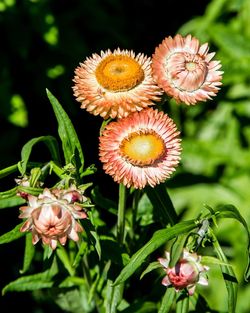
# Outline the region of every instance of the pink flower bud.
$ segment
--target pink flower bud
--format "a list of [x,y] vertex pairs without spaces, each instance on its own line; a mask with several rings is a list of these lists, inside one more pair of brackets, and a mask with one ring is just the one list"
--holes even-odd
[[168,266],[170,261],[170,254],[166,251],[166,258],[159,258],[158,260],[164,268],[167,275],[163,278],[162,283],[165,286],[173,286],[177,292],[185,288],[187,288],[189,295],[193,295],[195,290],[196,284],[206,285],[208,284],[207,280],[203,275],[209,268],[205,266],[200,263],[201,259],[202,258],[195,253],[190,253],[186,250],[183,251],[183,257],[179,259],[175,266],[171,268]]

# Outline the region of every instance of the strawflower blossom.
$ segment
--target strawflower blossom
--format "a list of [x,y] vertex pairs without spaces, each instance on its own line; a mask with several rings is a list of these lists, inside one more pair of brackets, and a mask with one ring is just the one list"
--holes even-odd
[[170,268],[169,265],[170,260],[170,256],[169,252],[165,252],[166,258],[159,258],[158,260],[163,267],[167,275],[163,278],[162,283],[165,286],[173,286],[177,292],[185,288],[187,288],[189,295],[193,295],[197,284],[204,285],[208,285],[208,282],[204,274],[209,270],[209,267],[201,264],[201,257],[195,253],[191,253],[184,249],[183,255],[174,267]]
[[121,183],[128,187],[132,186],[137,189],[141,189],[148,185],[152,187],[166,180],[174,171],[180,160],[181,146],[181,141],[178,137],[179,133],[175,124],[171,118],[166,114],[155,109],[148,108],[139,112],[135,112],[126,117],[107,124],[99,139],[99,155],[105,172],[113,177],[114,181]]
[[174,98],[178,103],[183,102],[189,105],[193,105],[200,101],[206,101],[216,95],[220,88],[223,72],[219,70],[221,67],[220,61],[212,60],[215,54],[214,52],[208,54],[209,48],[207,43],[200,45],[198,39],[189,35],[182,37],[179,33],[173,38],[170,36],[165,38],[160,45],[156,48],[152,58],[152,66],[153,76],[160,87],[164,90],[166,94]]
[[82,226],[75,220],[87,218],[87,215],[82,207],[87,199],[83,194],[72,185],[68,190],[56,189],[51,189],[45,188],[42,193],[38,195],[38,197],[32,195],[28,195],[28,205],[20,207],[21,213],[18,217],[27,219],[22,226],[20,230],[21,232],[30,231],[32,232],[32,243],[35,244],[41,239],[44,245],[50,245],[51,249],[55,249],[58,241],[64,246],[68,238],[78,242],[79,238],[78,233],[83,231]]
[[81,103],[81,108],[86,109],[90,114],[99,115],[105,119],[110,117],[113,118],[119,118],[127,116],[130,112],[139,111],[154,104],[161,99],[162,91],[154,81],[152,77],[151,58],[141,53],[135,55],[134,51],[120,50],[119,48],[111,52],[111,50],[101,51],[100,55],[95,53],[78,66],[75,70],[75,75],[73,79],[74,84],[73,89],[76,100]]

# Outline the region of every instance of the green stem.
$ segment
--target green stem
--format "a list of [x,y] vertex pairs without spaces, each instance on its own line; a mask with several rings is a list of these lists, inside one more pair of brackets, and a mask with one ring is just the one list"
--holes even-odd
[[125,222],[125,213],[126,195],[126,188],[123,184],[119,184],[119,196],[118,211],[117,230],[117,239],[120,245],[121,243],[121,246],[124,242],[124,238]]
[[132,233],[133,237],[135,233],[136,221],[137,214],[138,208],[138,204],[140,199],[141,193],[141,191],[137,189],[138,190],[134,190],[134,195],[132,205],[132,229],[133,235]]

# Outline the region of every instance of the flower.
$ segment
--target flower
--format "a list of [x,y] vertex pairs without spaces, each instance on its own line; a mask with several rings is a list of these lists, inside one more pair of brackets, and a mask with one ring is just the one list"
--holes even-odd
[[109,117],[114,118],[119,118],[127,116],[130,112],[139,111],[146,107],[156,104],[153,101],[159,101],[162,94],[162,90],[157,85],[154,81],[151,74],[151,59],[140,52],[137,56],[133,51],[121,50],[119,48],[112,52],[108,50],[104,52],[102,50],[100,55],[92,53],[92,57],[88,58],[75,69],[75,75],[73,81],[75,84],[73,87],[74,95],[81,104],[81,108],[85,109],[92,114],[101,116],[105,119]]
[[193,105],[200,101],[205,101],[216,95],[216,94],[220,88],[223,72],[218,70],[221,68],[220,61],[211,61],[215,54],[216,53],[208,53],[209,48],[207,43],[200,45],[198,39],[189,35],[182,37],[179,33],[173,38],[170,36],[165,38],[160,45],[156,47],[155,52],[152,57],[152,70],[153,76],[158,84],[165,92],[167,94],[172,97],[178,102],[184,102],[188,105]]
[[30,231],[32,232],[32,241],[34,245],[41,239],[44,244],[48,245],[55,250],[58,240],[63,246],[66,242],[68,237],[74,241],[78,241],[79,237],[77,233],[83,231],[82,226],[75,219],[83,219],[88,217],[82,207],[79,203],[83,203],[88,199],[82,195],[80,191],[73,186],[71,186],[68,190],[54,189],[50,190],[46,187],[38,197],[32,195],[28,195],[28,205],[20,207],[22,213],[18,216],[21,218],[27,218],[20,230],[21,232]]
[[107,124],[102,134],[99,138],[99,155],[105,172],[113,177],[114,181],[121,183],[128,187],[132,186],[137,189],[141,189],[148,185],[152,187],[164,181],[173,173],[180,159],[180,153],[181,149],[180,144],[179,133],[173,121],[168,115],[158,111],[157,109],[148,108],[139,112],[135,112],[126,117]]
[[185,288],[187,288],[189,295],[193,295],[197,284],[208,285],[208,280],[204,277],[204,273],[209,270],[209,267],[201,264],[201,256],[199,256],[195,253],[190,253],[184,249],[183,255],[179,260],[174,267],[170,268],[169,265],[170,260],[170,256],[169,252],[165,252],[166,258],[159,258],[158,260],[163,267],[167,275],[163,278],[162,283],[165,286],[173,286],[177,292]]

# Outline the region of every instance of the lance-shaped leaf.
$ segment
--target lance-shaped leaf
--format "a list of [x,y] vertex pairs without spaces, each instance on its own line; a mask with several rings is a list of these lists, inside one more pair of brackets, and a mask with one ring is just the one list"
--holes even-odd
[[181,234],[186,233],[197,227],[197,222],[196,224],[194,220],[187,221],[181,222],[171,227],[164,229],[156,231],[148,242],[132,256],[130,261],[123,269],[119,275],[114,283],[114,285],[120,284],[126,280],[136,271],[149,255],[157,249],[166,242]]
[[40,142],[44,142],[47,146],[51,154],[52,159],[57,162],[60,162],[60,158],[58,144],[56,138],[52,136],[42,136],[40,137],[34,138],[28,141],[23,147],[21,151],[21,160],[19,168],[22,175],[24,175],[26,171],[27,167],[27,164],[29,160],[31,152],[32,152],[33,146]]
[[0,178],[2,178],[11,174],[17,171],[18,169],[18,165],[16,164],[11,166],[10,166],[1,170],[0,171]]
[[218,207],[219,208],[215,211],[219,216],[220,217],[233,218],[237,220],[243,225],[247,235],[248,240],[247,247],[247,255],[248,261],[247,259],[247,264],[244,276],[245,280],[248,281],[250,274],[250,235],[247,223],[235,206],[231,205],[225,205]]
[[53,108],[58,124],[58,132],[61,140],[66,164],[73,163],[81,173],[83,169],[84,165],[84,157],[79,139],[72,123],[69,117],[59,102],[47,88],[47,95]]
[[25,235],[25,233],[21,232],[20,233],[20,229],[23,223],[19,223],[15,228],[8,232],[0,236],[0,244],[8,243],[12,241],[16,240]]
[[213,245],[216,253],[218,257],[220,260],[228,265],[220,265],[225,282],[228,294],[228,313],[235,313],[236,304],[237,298],[237,281],[233,268],[229,265],[226,257],[212,229],[210,227],[209,231],[210,235],[212,238]]
[[45,288],[49,288],[53,286],[54,284],[53,278],[58,272],[58,268],[57,263],[55,257],[49,270],[44,271],[44,272],[26,276],[21,277],[12,282],[8,284],[3,288],[2,292],[3,296],[6,292],[15,291],[28,291],[37,290]]

